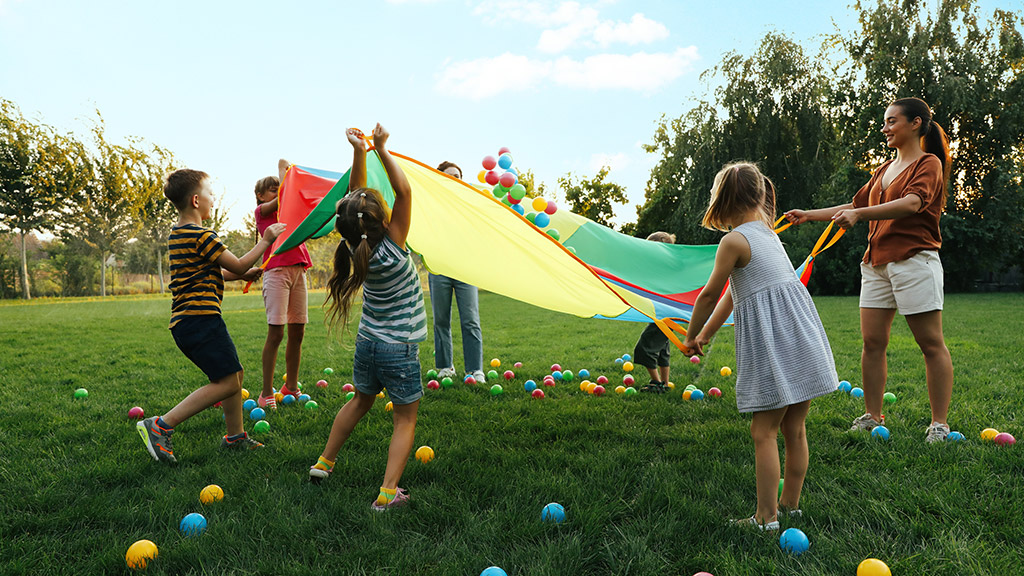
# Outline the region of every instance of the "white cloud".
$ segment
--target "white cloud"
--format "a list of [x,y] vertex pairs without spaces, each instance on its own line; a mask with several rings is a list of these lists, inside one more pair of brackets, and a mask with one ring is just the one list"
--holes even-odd
[[526,90],[534,87],[550,74],[552,63],[544,61],[532,60],[525,56],[506,53],[494,58],[484,58],[468,61],[450,63],[441,74],[437,84],[438,89],[443,92],[476,100],[496,95],[502,92]]
[[610,153],[596,153],[591,156],[589,164],[591,171],[595,173],[605,166],[609,167],[611,171],[619,171],[627,167],[630,163],[629,157],[624,153],[608,154]]
[[644,43],[649,43],[667,38],[669,34],[667,27],[659,22],[647,18],[641,13],[635,13],[629,23],[621,22],[610,23],[602,22],[594,31],[593,36],[599,45],[604,46],[618,42],[634,45]]

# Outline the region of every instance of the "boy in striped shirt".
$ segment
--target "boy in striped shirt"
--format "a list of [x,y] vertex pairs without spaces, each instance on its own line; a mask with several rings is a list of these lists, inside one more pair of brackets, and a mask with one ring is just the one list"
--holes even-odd
[[163,193],[179,211],[179,218],[169,235],[169,250],[171,281],[169,287],[173,295],[170,329],[178,348],[207,375],[209,383],[194,391],[168,412],[139,422],[136,427],[150,453],[157,461],[176,462],[170,438],[176,426],[201,411],[220,402],[224,412],[227,432],[222,441],[222,447],[232,449],[254,449],[263,445],[248,437],[242,426],[242,367],[221,315],[224,280],[251,280],[259,275],[260,270],[252,267],[285,227],[279,223],[268,227],[259,243],[241,258],[234,256],[219,239],[216,232],[202,226],[202,221],[210,217],[213,207],[213,194],[208,175],[201,171],[182,169],[169,174]]

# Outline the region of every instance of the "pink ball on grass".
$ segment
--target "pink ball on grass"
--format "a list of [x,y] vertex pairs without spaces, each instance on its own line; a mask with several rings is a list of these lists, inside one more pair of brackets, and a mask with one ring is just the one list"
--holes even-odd
[[542,399],[545,397],[544,391],[538,388],[534,390],[531,394],[533,398]]
[[599,375],[596,380],[597,384],[602,385],[604,385],[608,384],[608,379],[607,377],[603,375]]
[[631,386],[635,383],[635,379],[631,375],[627,375],[623,377],[623,383],[627,386]]
[[700,361],[700,357],[696,355],[694,355],[690,357],[690,362],[696,364],[698,364]]
[[138,406],[135,406],[129,410],[128,414],[129,418],[137,420],[143,419],[144,415],[144,409]]
[[354,391],[355,390],[354,385],[350,383],[346,383],[343,387],[343,391],[348,392]]
[[551,367],[551,371],[553,372],[557,371],[561,371],[561,366],[558,364],[553,364]]
[[515,374],[510,370],[508,370],[503,373],[503,377],[507,380],[512,380],[515,376]]
[[438,381],[436,380],[430,380],[427,385],[428,389],[435,390],[439,389],[440,385]]
[[721,397],[722,393],[720,389],[716,387],[713,387],[709,389],[708,394],[713,397]]
[[321,388],[325,388],[328,386],[328,382],[325,380],[320,379],[316,384],[317,387]]
[[599,385],[595,386],[595,387],[593,391],[593,395],[598,396],[600,396],[605,393],[606,390],[603,386]]
[[996,435],[994,439],[995,444],[1002,446],[1007,446],[1015,444],[1015,439],[1013,435],[1004,432]]

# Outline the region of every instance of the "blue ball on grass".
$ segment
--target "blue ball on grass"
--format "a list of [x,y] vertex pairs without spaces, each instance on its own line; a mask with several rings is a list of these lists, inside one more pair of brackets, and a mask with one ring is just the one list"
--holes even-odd
[[562,523],[565,519],[565,511],[563,505],[556,503],[549,503],[543,507],[541,517],[542,521],[558,524]]
[[809,540],[805,533],[799,529],[795,528],[789,528],[782,533],[779,540],[779,544],[783,551],[793,555],[798,556],[805,552],[809,549]]
[[864,397],[864,390],[859,387],[855,387],[850,391],[850,395],[857,398],[860,398]]
[[192,537],[200,535],[207,529],[207,521],[205,517],[198,513],[190,513],[183,518],[179,525],[179,529],[184,536],[188,537]]
[[256,421],[263,420],[266,415],[265,410],[257,407],[250,411],[249,415],[252,420]]
[[871,431],[871,437],[880,439],[884,441],[890,439],[890,432],[888,428],[884,426],[880,425],[875,427]]

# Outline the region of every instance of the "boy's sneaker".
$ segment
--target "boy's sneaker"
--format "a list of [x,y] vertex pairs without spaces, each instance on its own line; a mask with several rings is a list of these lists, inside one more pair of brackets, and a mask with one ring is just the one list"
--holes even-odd
[[260,395],[257,400],[258,406],[262,408],[269,408],[275,410],[277,409],[276,401],[273,395],[266,397]]
[[950,427],[946,424],[934,422],[927,428],[927,433],[925,441],[930,444],[940,442],[944,442],[950,432]]
[[868,413],[866,413],[855,419],[849,431],[870,431],[884,422],[884,415],[882,418],[882,423],[876,420]]
[[405,505],[409,502],[410,497],[407,491],[401,488],[396,488],[396,497],[386,504],[378,504],[378,500],[373,501],[371,507],[374,511],[381,512],[394,508],[397,508]]
[[661,394],[667,392],[668,389],[666,385],[658,381],[651,381],[650,383],[641,387],[639,391],[641,392]]
[[777,519],[773,521],[762,524],[757,521],[755,516],[751,516],[751,517],[739,520],[731,520],[729,524],[741,527],[756,527],[763,531],[778,531],[780,528],[780,523]]
[[456,376],[456,372],[454,367],[449,367],[438,370],[438,374],[437,378],[439,381],[445,378],[450,378],[454,379]]
[[226,435],[222,439],[221,448],[239,451],[240,450],[251,450],[264,447],[263,444],[253,439],[246,433],[243,437],[232,441]]
[[478,384],[482,384],[486,383],[486,376],[482,370],[478,370],[474,372],[473,371],[472,375],[474,379]]
[[172,463],[176,462],[170,437],[174,429],[166,429],[162,428],[157,424],[158,416],[153,416],[137,423],[136,427],[146,446],[147,450],[156,460],[168,462]]

